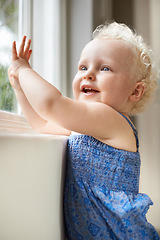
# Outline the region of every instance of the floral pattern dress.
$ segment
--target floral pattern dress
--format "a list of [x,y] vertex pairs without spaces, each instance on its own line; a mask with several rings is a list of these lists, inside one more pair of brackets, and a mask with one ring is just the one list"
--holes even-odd
[[156,240],[160,239],[154,227],[147,221],[146,216],[149,206],[153,204],[150,198],[145,194],[139,193],[140,159],[140,155],[138,149],[138,138],[136,130],[130,121],[126,118],[134,131],[137,143],[137,152],[131,152],[115,148],[105,144],[90,136],[78,134],[71,135],[68,141],[67,159],[65,188],[64,191],[64,208],[66,232],[66,236],[68,240],[111,240],[139,240],[143,239],[148,240],[152,239]]

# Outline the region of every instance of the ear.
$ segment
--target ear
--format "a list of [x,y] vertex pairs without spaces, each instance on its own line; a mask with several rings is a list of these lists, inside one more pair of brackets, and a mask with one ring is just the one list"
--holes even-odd
[[144,82],[143,80],[141,81],[136,83],[135,87],[129,98],[132,102],[136,102],[140,100],[142,97],[146,89],[146,87]]

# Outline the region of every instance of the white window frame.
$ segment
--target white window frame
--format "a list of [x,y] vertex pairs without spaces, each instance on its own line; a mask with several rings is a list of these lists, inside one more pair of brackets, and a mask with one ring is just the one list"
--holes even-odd
[[[55,85],[62,93],[62,94],[67,95],[66,70],[66,26],[65,28],[66,20],[66,0],[26,0],[19,0],[19,4],[20,8],[19,13],[19,34],[18,38],[19,42],[20,42],[23,35],[27,35],[28,37],[32,39],[32,43],[33,51],[31,59],[31,64],[34,70],[38,72],[44,78]],[[21,114],[20,108],[18,108],[18,114],[2,111],[0,111],[0,133],[9,132],[27,133],[34,132]],[[38,21],[41,21],[41,26],[37,27]],[[56,64],[56,68],[52,67]],[[52,31],[47,31],[48,28]],[[44,30],[43,35],[41,30]],[[55,23],[59,23],[56,26]]]
[[[33,69],[38,72],[41,76],[58,88],[62,93],[64,95],[66,95],[66,66],[65,68],[66,62],[66,34],[65,29],[66,19],[65,21],[66,16],[65,12],[66,6],[66,0],[44,0],[38,1],[40,0],[33,0],[33,13],[32,22],[33,26],[32,31],[32,45],[33,49],[32,64]],[[63,30],[61,29],[63,25]],[[61,83],[63,79],[63,84]]]

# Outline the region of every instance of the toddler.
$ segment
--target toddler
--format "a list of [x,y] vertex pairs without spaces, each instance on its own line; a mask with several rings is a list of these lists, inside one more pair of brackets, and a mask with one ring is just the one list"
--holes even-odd
[[25,117],[34,129],[43,133],[69,135],[67,153],[66,176],[64,194],[64,209],[67,240],[112,239],[129,239],[144,240],[160,239],[154,227],[147,222],[146,215],[148,209],[152,202],[148,195],[139,193],[140,158],[138,137],[136,129],[130,119],[128,114],[134,114],[143,110],[146,103],[151,96],[155,88],[157,75],[151,57],[151,50],[147,47],[142,38],[131,31],[126,25],[114,22],[100,26],[93,32],[93,39],[84,48],[80,57],[77,73],[73,81],[73,91],[75,100],[65,97],[52,85],[39,76],[30,66],[28,62],[31,54],[30,39],[26,42],[26,37],[23,37],[18,54],[15,41],[12,47],[12,62],[8,72],[10,82],[15,90],[16,96],[20,104]]

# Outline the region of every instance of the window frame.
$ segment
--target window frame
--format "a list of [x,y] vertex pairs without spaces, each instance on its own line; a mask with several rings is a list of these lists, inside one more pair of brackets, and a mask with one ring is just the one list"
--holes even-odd
[[[18,107],[18,111],[17,115],[16,113],[0,110],[0,134],[4,133],[5,131],[5,135],[7,133],[15,132],[20,133],[24,132],[27,133],[33,133],[33,131],[25,119],[24,116],[21,115],[21,111],[19,105]],[[18,41],[19,43],[21,37],[25,32],[27,35],[31,35],[32,29],[32,1],[30,0],[27,1],[23,0],[19,0],[19,19],[18,26],[19,30],[18,35]]]
[[[35,70],[46,79],[57,87],[63,93],[61,94],[67,95],[66,57],[66,0],[56,0],[52,1],[48,0],[48,4],[46,4],[46,0],[41,0],[42,5],[47,7],[40,7],[43,12],[39,12],[40,8],[39,0],[26,0],[19,0],[19,34],[18,38],[20,42],[23,35],[26,35],[32,39],[32,47],[36,47],[36,36],[40,37],[39,36],[36,31],[36,26],[37,22],[34,16],[37,16],[37,19],[41,18],[40,13],[45,15],[45,12],[47,12],[47,19],[44,15],[45,22],[44,23],[44,29],[50,23],[50,28],[54,28],[54,21],[49,21],[53,19],[53,15],[52,10],[57,9],[55,17],[55,21],[60,23],[59,28],[57,25],[56,28],[57,34],[53,35],[52,31],[52,41],[55,37],[55,45],[52,45],[51,40],[49,46],[46,54],[52,51],[52,55],[56,54],[57,63],[56,72],[52,69],[46,67],[44,58],[41,58],[41,64],[38,60],[39,68],[36,64],[37,58],[38,56],[36,51],[33,51],[32,56],[30,62],[34,70]],[[18,109],[18,114],[14,113],[0,110],[0,133],[9,133],[13,132],[20,133],[34,133],[28,122],[25,119],[21,112],[20,106]],[[44,38],[40,38],[39,44],[38,48],[44,51],[45,44]],[[41,66],[45,66],[43,69],[43,73]],[[50,3],[53,6],[50,9]],[[48,72],[51,72],[49,76],[48,77]],[[56,79],[52,83],[52,79]]]

